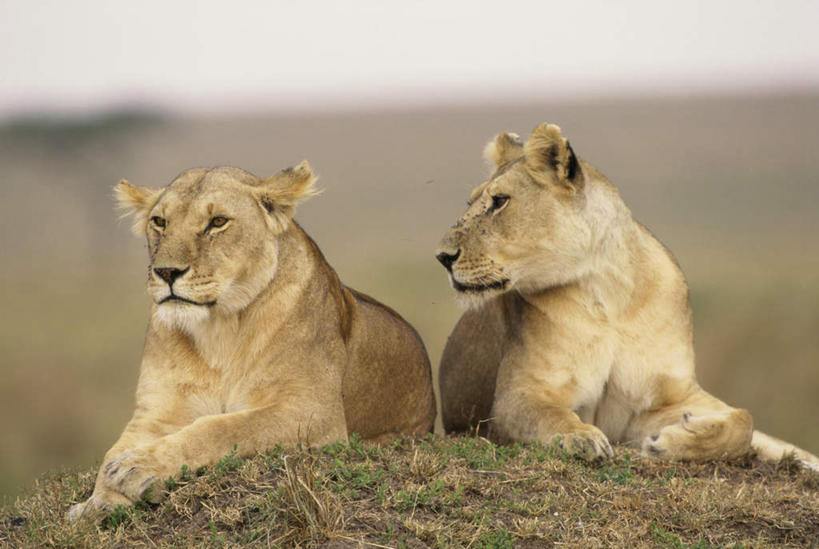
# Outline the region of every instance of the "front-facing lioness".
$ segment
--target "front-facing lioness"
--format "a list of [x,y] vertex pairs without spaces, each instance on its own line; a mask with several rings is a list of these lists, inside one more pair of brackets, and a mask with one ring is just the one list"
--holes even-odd
[[646,454],[698,460],[738,456],[754,448],[761,457],[774,460],[791,451],[814,468],[819,458],[753,430],[749,412],[731,407],[702,390],[695,379],[691,313],[684,276],[666,249],[632,217],[616,190],[593,166],[579,160],[557,126],[544,124],[537,127],[524,145],[512,134],[501,134],[487,146],[486,154],[495,166],[492,177],[472,191],[467,211],[443,239],[437,257],[448,270],[453,288],[473,307],[465,313],[451,335],[443,355],[439,372],[444,427],[448,431],[466,430],[488,419],[491,433],[499,440],[561,442],[565,448],[592,456],[611,455],[610,441],[636,445]]
[[432,431],[435,409],[429,361],[419,336],[399,315],[374,300],[343,286],[315,244],[291,218],[296,203],[313,194],[314,177],[306,162],[264,180],[235,168],[193,169],[183,173],[164,189],[150,190],[122,181],[116,189],[120,202],[137,217],[137,232],[147,232],[149,256],[148,290],[153,302],[136,396],[136,411],[116,444],[105,454],[92,497],[70,509],[70,519],[139,500],[153,483],[177,474],[183,464],[191,468],[212,464],[236,447],[239,455],[249,455],[282,444],[304,441],[316,445],[342,440],[355,431],[371,441]]

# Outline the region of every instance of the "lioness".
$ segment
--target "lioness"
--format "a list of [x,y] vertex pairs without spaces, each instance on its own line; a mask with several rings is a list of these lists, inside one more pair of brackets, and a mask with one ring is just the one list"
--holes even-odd
[[398,314],[369,297],[343,286],[313,241],[292,218],[296,204],[315,193],[312,169],[305,162],[264,180],[236,168],[190,169],[162,190],[139,188],[123,180],[115,189],[120,205],[136,215],[135,233],[147,233],[149,257],[148,290],[153,302],[136,395],[136,411],[117,442],[104,457],[92,497],[68,511],[71,519],[139,500],[154,483],[177,474],[183,464],[192,468],[212,464],[236,447],[240,457],[264,451],[279,443],[305,442],[320,445],[347,438],[353,432],[373,441],[431,432],[436,412],[428,357],[418,334]]
[[485,155],[494,167],[490,179],[472,191],[466,212],[442,239],[436,258],[447,268],[452,287],[471,308],[463,314],[445,346],[439,373],[444,428],[449,432],[470,429],[489,419],[489,433],[499,441],[560,441],[564,448],[592,457],[612,455],[611,441],[639,446],[644,454],[694,460],[735,457],[754,449],[762,458],[776,460],[789,451],[814,468],[819,458],[754,430],[749,412],[733,408],[704,391],[696,382],[688,289],[680,269],[668,251],[633,218],[613,185],[591,165],[578,159],[557,125],[539,125],[524,145],[515,134],[502,133],[486,146]]

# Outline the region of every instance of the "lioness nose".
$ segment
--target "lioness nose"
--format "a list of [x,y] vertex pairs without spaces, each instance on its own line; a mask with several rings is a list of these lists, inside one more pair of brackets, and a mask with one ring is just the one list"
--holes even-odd
[[184,269],[172,268],[162,267],[164,268],[154,268],[154,272],[162,279],[166,281],[171,286],[175,280],[186,273],[189,269],[189,267]]
[[452,271],[452,266],[459,257],[462,251],[459,248],[454,255],[446,252],[441,252],[436,255],[437,260],[449,271]]

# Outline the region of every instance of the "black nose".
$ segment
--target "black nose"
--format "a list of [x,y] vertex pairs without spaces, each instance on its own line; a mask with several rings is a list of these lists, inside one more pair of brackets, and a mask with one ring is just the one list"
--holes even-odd
[[169,285],[173,284],[175,280],[185,274],[189,269],[189,267],[184,269],[173,268],[165,267],[160,268],[154,268],[154,272],[162,279],[166,281]]
[[442,252],[436,255],[437,260],[449,271],[451,272],[453,263],[459,258],[461,252],[459,248],[454,255],[446,252]]

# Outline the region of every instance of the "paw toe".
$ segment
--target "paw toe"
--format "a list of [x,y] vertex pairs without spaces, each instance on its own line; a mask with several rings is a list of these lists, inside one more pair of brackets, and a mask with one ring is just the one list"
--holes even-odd
[[74,505],[70,507],[66,514],[66,520],[70,522],[75,522],[79,520],[84,514],[88,502],[82,502]]

